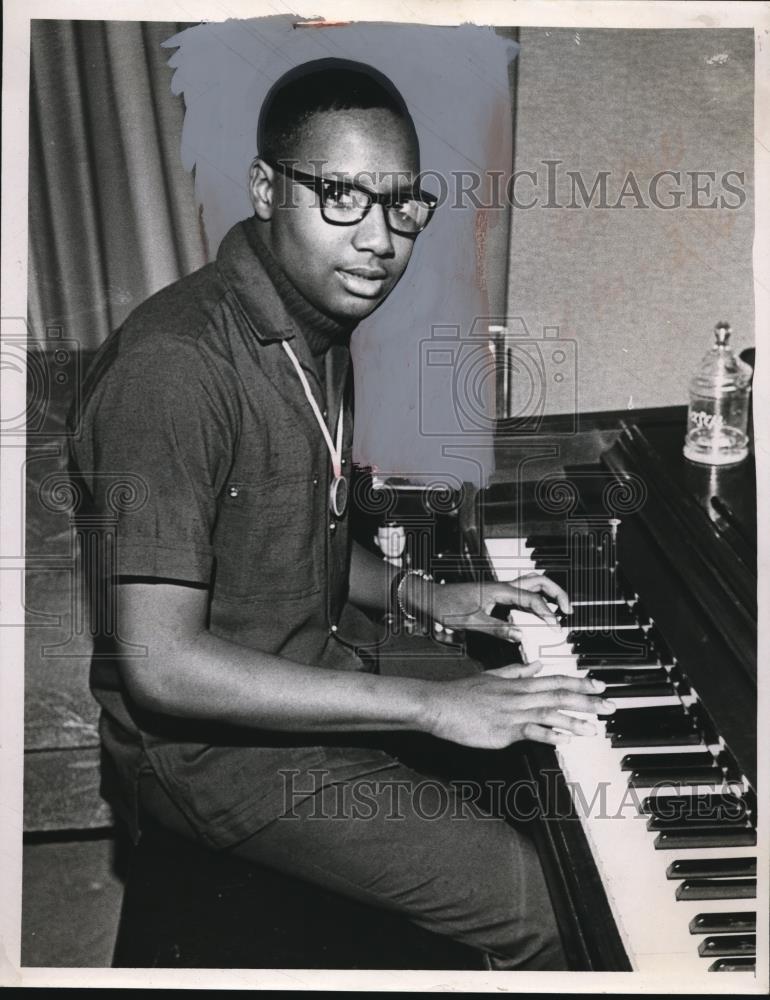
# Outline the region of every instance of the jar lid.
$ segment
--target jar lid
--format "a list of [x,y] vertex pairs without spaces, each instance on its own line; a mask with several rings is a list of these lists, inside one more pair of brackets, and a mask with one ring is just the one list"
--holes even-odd
[[714,345],[703,357],[691,383],[691,391],[712,395],[717,389],[720,394],[745,390],[751,381],[752,368],[736,356],[729,344],[732,331],[729,322],[718,322],[714,329]]

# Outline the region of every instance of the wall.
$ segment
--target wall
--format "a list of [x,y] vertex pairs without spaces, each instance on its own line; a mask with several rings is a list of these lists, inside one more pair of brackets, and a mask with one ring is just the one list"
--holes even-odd
[[[512,210],[507,313],[522,318],[530,335],[541,336],[543,327],[558,327],[559,338],[576,341],[576,373],[567,350],[566,380],[558,386],[547,379],[546,412],[566,412],[576,403],[579,411],[648,407],[686,402],[689,375],[710,343],[712,327],[722,318],[731,322],[738,348],[753,344],[752,240],[753,236],[753,38],[748,30],[651,31],[521,29],[515,139],[516,171],[535,170],[538,184],[523,175],[516,181],[516,196],[525,205],[540,195],[537,207]],[[722,195],[733,205],[741,200],[719,183],[726,170],[745,171],[746,202],[738,209],[692,207],[690,179],[682,175],[683,205],[670,211],[653,206],[649,197],[649,181],[659,171],[715,171],[716,181],[696,199],[705,204]],[[598,171],[608,171],[606,204],[617,204],[628,172],[635,173],[642,198],[637,198],[631,181],[619,208],[596,207],[599,191],[590,208],[549,207],[546,159],[560,160],[552,204],[568,205],[572,199],[568,170],[580,172],[589,193]],[[673,178],[661,181],[659,201],[672,204]]]
[[[477,208],[467,199],[457,205],[451,180],[460,171],[511,171],[512,125],[509,69],[518,49],[510,37],[483,26],[436,27],[360,23],[298,30],[294,16],[200,24],[166,41],[174,68],[173,91],[184,94],[186,112],[181,146],[184,166],[195,169],[195,186],[212,254],[230,225],[252,213],[247,188],[248,167],[256,152],[255,137],[259,109],[269,87],[292,66],[330,56],[366,62],[392,78],[412,112],[420,141],[422,170],[439,172],[451,192],[416,243],[409,268],[387,302],[363,322],[352,339],[356,384],[355,459],[387,473],[420,474],[455,482],[481,480],[492,461],[490,411],[493,373],[485,379],[486,347],[486,321],[474,328],[475,320],[503,312],[507,211]],[[431,353],[432,326],[459,332]],[[461,396],[459,407],[470,415],[472,442],[458,413],[457,395]],[[442,186],[429,176],[424,187],[440,195]],[[472,359],[456,380],[457,360]],[[467,343],[475,328],[482,329],[485,337]]]

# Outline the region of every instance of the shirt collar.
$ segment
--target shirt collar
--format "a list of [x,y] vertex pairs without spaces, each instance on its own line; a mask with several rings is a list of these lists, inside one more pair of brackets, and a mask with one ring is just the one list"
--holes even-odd
[[322,313],[311,304],[290,281],[275,258],[256,233],[256,216],[237,223],[225,236],[220,245],[217,257],[217,267],[243,308],[256,336],[262,341],[286,340],[300,333],[306,340],[320,334],[328,337],[330,342],[346,343],[356,324],[341,324]]

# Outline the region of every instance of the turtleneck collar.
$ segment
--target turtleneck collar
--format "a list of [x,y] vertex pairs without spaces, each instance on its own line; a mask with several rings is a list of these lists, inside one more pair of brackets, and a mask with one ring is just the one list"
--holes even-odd
[[280,297],[288,313],[302,334],[311,352],[316,359],[320,359],[330,347],[339,344],[347,344],[357,322],[352,320],[347,323],[337,321],[323,313],[312,304],[296,287],[289,278],[265,241],[257,234],[257,228],[260,224],[255,215],[243,222],[245,233],[250,246],[262,265],[264,270]]

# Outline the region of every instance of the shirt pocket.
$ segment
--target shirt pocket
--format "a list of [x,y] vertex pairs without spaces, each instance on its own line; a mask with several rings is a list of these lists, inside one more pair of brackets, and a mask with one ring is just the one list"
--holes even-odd
[[305,597],[320,590],[320,567],[324,537],[323,530],[318,528],[317,505],[318,478],[278,477],[259,482],[229,481],[221,499],[214,541],[216,563],[214,590],[222,597],[256,602]]

